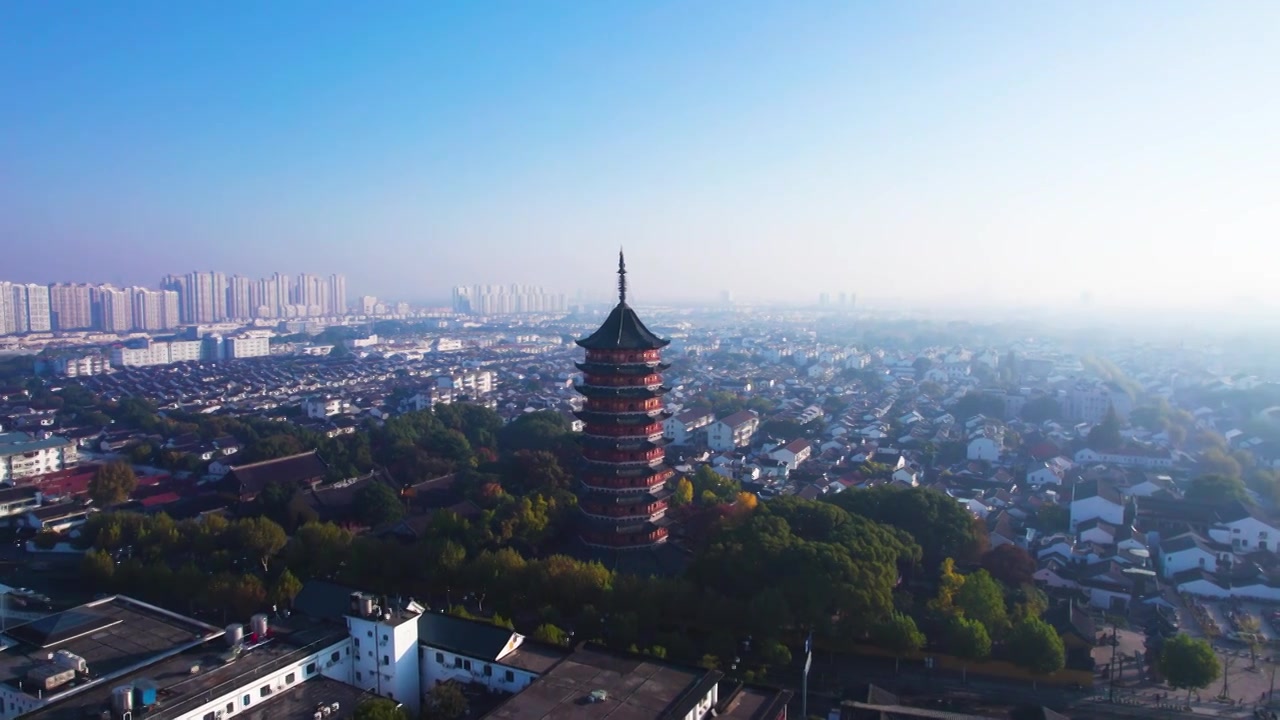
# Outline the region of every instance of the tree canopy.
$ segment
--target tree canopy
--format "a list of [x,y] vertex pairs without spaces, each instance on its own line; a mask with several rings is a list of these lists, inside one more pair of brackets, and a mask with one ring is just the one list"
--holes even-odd
[[893,611],[892,592],[898,578],[898,564],[917,561],[920,550],[906,534],[849,513],[831,504],[784,496],[761,506],[743,522],[723,528],[689,570],[694,580],[726,597],[750,599],[767,592],[795,623],[812,626],[826,623],[836,613],[849,620],[850,633],[863,633]]
[[1002,638],[1010,627],[1006,608],[1003,590],[986,570],[979,570],[966,576],[964,583],[956,594],[954,604],[966,617],[980,622],[987,631],[988,635],[994,638]]
[[374,697],[362,701],[353,715],[354,720],[411,720],[401,706],[394,701],[386,698]]
[[850,513],[905,531],[920,547],[923,565],[930,570],[939,566],[944,558],[953,557],[962,563],[975,560],[986,541],[986,530],[972,518],[964,508],[947,495],[921,488],[898,488],[887,486],[879,486],[871,489],[836,494],[826,500]]
[[970,391],[960,398],[951,410],[954,417],[964,420],[979,414],[998,419],[1004,417],[1004,403],[1003,399],[995,395],[979,391]]
[[994,578],[1008,587],[1018,587],[1032,582],[1032,577],[1038,568],[1036,561],[1023,549],[1011,543],[1005,543],[983,554],[980,561],[981,566]]
[[1090,448],[1096,451],[1106,451],[1120,448],[1124,442],[1121,433],[1121,422],[1115,410],[1114,405],[1109,405],[1107,411],[1102,420],[1089,431],[1087,438],[1087,443]]
[[375,479],[366,482],[356,493],[353,499],[355,513],[362,523],[369,527],[377,527],[400,519],[405,513],[404,504],[394,490],[381,481]]
[[1216,504],[1224,504],[1233,500],[1238,500],[1246,503],[1251,502],[1243,482],[1237,477],[1230,477],[1218,474],[1211,474],[1198,477],[1193,480],[1187,490],[1185,496],[1188,501],[1199,503]]
[[127,500],[139,484],[131,465],[124,461],[113,461],[99,466],[88,486],[89,496],[97,506],[104,507],[116,504]]
[[895,659],[895,672],[902,656],[917,651],[925,645],[925,635],[919,631],[915,622],[910,616],[894,611],[886,620],[877,624],[872,634],[879,645],[892,653]]
[[1221,668],[1217,658],[1208,642],[1203,639],[1191,637],[1185,634],[1179,634],[1164,642],[1157,664],[1159,671],[1169,684],[1176,689],[1192,690],[1206,687],[1220,676]]
[[971,618],[961,617],[955,617],[948,623],[946,635],[946,646],[951,654],[962,661],[962,671],[967,677],[967,667],[969,663],[985,660],[990,655],[991,647],[991,640],[983,624]]
[[1007,642],[1007,649],[1013,662],[1037,675],[1045,675],[1055,672],[1065,665],[1065,649],[1061,638],[1053,627],[1039,618],[1027,617],[1012,627]]
[[1023,420],[1037,424],[1047,421],[1061,419],[1061,407],[1057,399],[1049,396],[1041,396],[1027,401],[1023,406],[1020,413]]

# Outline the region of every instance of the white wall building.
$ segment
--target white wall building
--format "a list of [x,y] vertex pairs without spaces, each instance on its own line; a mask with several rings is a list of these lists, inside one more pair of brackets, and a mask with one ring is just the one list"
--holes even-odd
[[726,451],[731,450],[749,445],[760,424],[759,417],[752,411],[744,410],[707,425],[707,445],[714,451]]
[[1079,525],[1085,521],[1097,518],[1114,526],[1123,525],[1125,509],[1123,499],[1115,488],[1106,482],[1094,479],[1079,482],[1074,485],[1071,503],[1069,528],[1072,533],[1076,532]]
[[46,474],[77,465],[79,459],[77,447],[73,441],[60,436],[52,436],[37,438],[22,432],[0,433],[0,482]]
[[270,339],[266,337],[229,337],[224,340],[224,354],[229,359],[237,359],[270,356]]

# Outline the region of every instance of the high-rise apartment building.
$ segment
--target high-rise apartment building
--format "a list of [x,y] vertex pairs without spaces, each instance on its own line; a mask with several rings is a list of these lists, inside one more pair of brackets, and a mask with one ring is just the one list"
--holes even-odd
[[52,329],[61,330],[85,330],[93,327],[92,296],[92,286],[88,284],[78,284],[60,283],[49,286],[49,294]]
[[494,315],[557,312],[564,312],[567,307],[565,295],[545,292],[541,287],[515,284],[498,286],[494,285],[458,286],[453,289],[453,304],[455,312]]
[[238,275],[233,275],[228,282],[226,309],[227,317],[234,320],[246,320],[257,316],[251,296],[251,289],[254,283],[250,278]]
[[344,315],[348,313],[346,283],[345,276],[338,274],[334,274],[329,276],[329,305],[326,312],[331,315]]
[[52,329],[51,320],[48,287],[43,285],[0,282],[0,334],[35,332],[46,332]]
[[47,285],[28,284],[23,286],[25,296],[27,316],[27,327],[30,332],[49,332],[52,328],[49,291]]
[[127,290],[131,294],[132,310],[132,329],[147,331],[161,331],[171,329],[178,326],[178,295],[175,291],[161,290],[154,290],[138,287],[134,287]]
[[134,327],[133,316],[133,288],[119,289],[109,285],[96,287],[93,294],[93,303],[95,318],[95,325],[104,332],[128,333]]

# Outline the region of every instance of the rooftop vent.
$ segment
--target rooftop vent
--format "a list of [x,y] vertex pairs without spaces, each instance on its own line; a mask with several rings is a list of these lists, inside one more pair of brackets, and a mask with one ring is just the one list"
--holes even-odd
[[588,702],[593,703],[600,703],[606,701],[608,698],[608,694],[606,690],[598,689],[591,692],[588,697]]

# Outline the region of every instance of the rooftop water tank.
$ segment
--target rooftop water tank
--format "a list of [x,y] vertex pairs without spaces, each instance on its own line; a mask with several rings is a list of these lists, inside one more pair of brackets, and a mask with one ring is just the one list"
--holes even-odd
[[122,718],[132,713],[134,707],[133,688],[130,684],[113,688],[111,698],[112,708],[116,717]]
[[268,632],[268,618],[266,614],[259,613],[251,617],[251,631],[258,640],[266,639]]
[[244,636],[244,628],[242,624],[236,623],[227,626],[225,633],[225,638],[229,647],[235,647],[243,642]]

